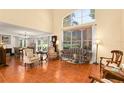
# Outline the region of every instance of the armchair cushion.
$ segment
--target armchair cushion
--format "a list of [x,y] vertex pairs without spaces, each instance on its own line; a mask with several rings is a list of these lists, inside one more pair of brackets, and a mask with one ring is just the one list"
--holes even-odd
[[104,78],[100,80],[103,82],[106,83],[111,83],[113,82],[107,79]]
[[37,56],[33,56],[35,57],[30,57],[30,59],[31,61],[39,59],[39,57]]
[[117,64],[116,63],[112,63],[107,65],[115,68],[117,68]]
[[56,51],[55,53],[55,48],[51,46],[51,47],[48,48],[48,58],[51,59],[56,59],[58,55]]

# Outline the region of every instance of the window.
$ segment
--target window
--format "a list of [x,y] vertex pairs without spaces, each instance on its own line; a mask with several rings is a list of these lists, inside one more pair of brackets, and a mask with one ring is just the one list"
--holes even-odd
[[94,22],[95,20],[95,9],[84,9],[80,10],[77,10],[75,11],[71,14],[64,18],[63,22],[63,26],[65,27],[70,26],[78,25],[86,23]]
[[72,31],[72,48],[81,48],[81,31]]
[[39,52],[41,49],[43,51],[47,51],[48,50],[49,42],[49,37],[41,37],[41,38],[37,40],[38,48],[37,46]]
[[63,23],[64,27],[67,26],[71,26],[71,15],[67,16],[65,19],[64,17]]
[[24,47],[28,47],[26,45],[26,41],[28,40],[24,39]]
[[[72,28],[71,29],[70,31],[64,31],[63,34],[63,47],[64,49],[73,48],[83,48],[87,50],[92,50],[92,38],[94,37],[92,33],[93,32],[92,27],[93,26],[89,26],[84,28],[83,26],[81,29],[77,29],[76,27],[76,30]],[[76,26],[83,24],[94,22],[95,22],[95,9],[80,9],[82,10],[77,10],[72,13],[63,19],[63,27],[73,26],[78,25]]]
[[65,32],[64,30],[64,37],[63,48],[66,49],[71,48],[71,31],[70,31]]
[[84,28],[70,31],[64,31],[63,48],[65,49],[74,48],[83,48],[87,50],[90,50],[91,52],[92,48],[92,27],[87,27],[89,28],[82,29]]
[[84,11],[83,9],[82,18],[82,22],[83,24],[86,23],[94,22],[95,20],[95,10],[93,9],[85,9]]
[[23,40],[20,40],[20,44],[19,47],[23,47]]
[[92,50],[92,29],[90,28],[83,30],[83,34],[82,38],[83,36],[82,44],[83,48],[88,50]]

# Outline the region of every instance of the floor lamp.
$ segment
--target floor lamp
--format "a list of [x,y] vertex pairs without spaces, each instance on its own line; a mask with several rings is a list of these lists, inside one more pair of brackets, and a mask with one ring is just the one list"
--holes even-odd
[[98,49],[99,45],[101,42],[101,40],[96,40],[96,55],[95,64],[99,64],[97,63],[98,53]]

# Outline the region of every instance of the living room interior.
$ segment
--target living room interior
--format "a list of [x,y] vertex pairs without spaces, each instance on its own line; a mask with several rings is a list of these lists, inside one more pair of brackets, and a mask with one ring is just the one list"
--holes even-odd
[[0,82],[6,83],[13,82],[20,83],[18,82],[29,83],[35,83],[39,82],[40,83],[93,83],[97,82],[104,83],[117,83],[124,82],[124,67],[123,63],[124,57],[123,59],[124,43],[124,26],[123,28],[124,20],[124,9],[2,9],[0,11],[0,70]]

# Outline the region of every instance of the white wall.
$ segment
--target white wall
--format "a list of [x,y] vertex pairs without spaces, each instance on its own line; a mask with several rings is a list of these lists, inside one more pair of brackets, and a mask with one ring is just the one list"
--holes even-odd
[[113,10],[115,9],[111,10],[107,9],[108,10],[96,10],[96,24],[97,24],[96,28],[97,36],[96,38],[101,40],[102,42],[100,46],[99,44],[99,51],[98,55],[99,57],[102,56],[110,57],[111,55],[110,51],[114,49],[121,49],[121,10]]
[[[121,33],[120,38],[121,36],[121,42],[120,40],[121,44],[120,42],[121,49],[124,53],[124,9],[122,10],[121,11]],[[124,56],[123,58],[123,64],[124,62]]]
[[8,10],[6,9],[2,10],[1,8],[0,11],[0,21],[8,23],[17,25],[25,27],[27,27],[39,30],[48,32],[52,32],[52,15],[51,11],[52,12],[51,10],[43,9],[8,9]]

